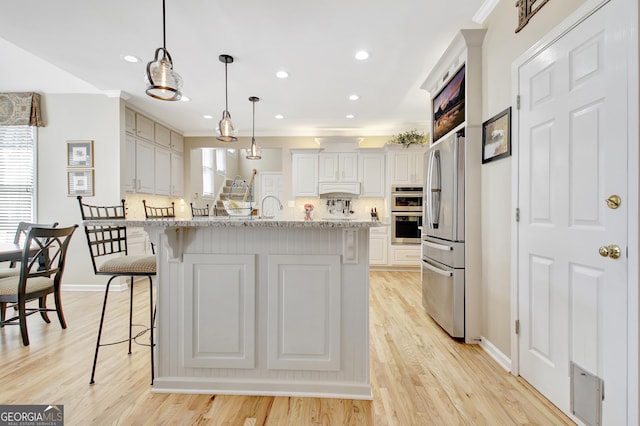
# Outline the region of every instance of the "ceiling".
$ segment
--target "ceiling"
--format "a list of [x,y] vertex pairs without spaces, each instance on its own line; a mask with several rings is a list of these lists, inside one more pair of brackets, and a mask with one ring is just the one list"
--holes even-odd
[[[174,68],[184,79],[183,93],[190,98],[190,102],[171,102],[156,100],[145,95],[144,72],[156,49],[162,46],[162,2],[158,0],[116,0],[97,2],[82,0],[23,0],[3,2],[0,23],[0,51],[4,70],[0,70],[0,91],[37,91],[41,93],[93,93],[120,94],[131,105],[188,136],[213,136],[225,103],[224,66],[217,56],[227,53],[236,59],[228,68],[229,111],[240,136],[252,135],[252,105],[248,98],[253,95],[262,99],[256,105],[255,136],[358,136],[389,135],[414,128],[425,130],[429,121],[429,94],[419,88],[459,29],[480,27],[471,20],[484,4],[484,0],[328,0],[314,2],[307,0],[244,0],[228,1],[192,0],[186,1],[166,0],[166,46],[173,59]],[[369,60],[357,61],[353,55],[361,48],[371,53]],[[138,56],[142,62],[130,64],[121,58],[127,54]],[[287,70],[289,77],[281,80],[274,75],[280,70]],[[360,95],[359,101],[348,100],[350,94]],[[55,65],[54,69],[29,54]],[[275,119],[276,114],[284,114],[284,119]],[[12,76],[8,67],[18,70]]]

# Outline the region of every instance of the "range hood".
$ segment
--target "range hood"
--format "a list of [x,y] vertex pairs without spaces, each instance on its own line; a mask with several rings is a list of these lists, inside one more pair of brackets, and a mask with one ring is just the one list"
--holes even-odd
[[358,196],[360,193],[360,182],[320,182],[318,187],[320,196],[342,196],[346,195],[351,196]]

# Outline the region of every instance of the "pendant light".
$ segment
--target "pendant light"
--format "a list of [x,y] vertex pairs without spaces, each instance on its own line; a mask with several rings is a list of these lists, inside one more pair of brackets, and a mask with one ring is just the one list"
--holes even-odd
[[250,149],[246,157],[247,159],[256,160],[261,159],[261,151],[256,143],[255,138],[255,103],[261,100],[257,97],[251,96],[253,97],[249,97],[249,101],[253,103],[253,127],[251,144]]
[[238,140],[236,136],[237,132],[234,128],[228,109],[228,94],[227,71],[227,67],[229,63],[233,63],[234,59],[231,55],[223,54],[219,56],[219,60],[225,64],[225,109],[222,114],[222,118],[220,121],[216,130],[218,134],[217,139],[224,142],[235,142]]
[[180,100],[182,96],[181,91],[183,81],[180,75],[173,70],[173,65],[171,56],[166,48],[165,0],[162,0],[162,7],[163,31],[163,47],[156,49],[154,59],[147,64],[145,79],[147,85],[146,94],[157,99],[168,101],[176,101]]

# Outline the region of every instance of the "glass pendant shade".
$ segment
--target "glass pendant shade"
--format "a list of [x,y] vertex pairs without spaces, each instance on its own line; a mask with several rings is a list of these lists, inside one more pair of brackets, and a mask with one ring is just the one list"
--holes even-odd
[[255,138],[252,138],[252,140],[250,148],[246,156],[246,159],[254,160],[258,160],[262,158],[261,155],[261,150],[256,143]]
[[226,109],[222,114],[222,118],[218,124],[218,126],[216,129],[218,135],[217,139],[224,142],[237,142],[237,133],[231,120],[230,114]]
[[147,95],[157,99],[168,101],[179,101],[182,97],[181,90],[183,81],[180,75],[173,70],[173,64],[171,56],[166,48],[165,2],[166,1],[162,0],[163,45],[161,48],[156,49],[154,59],[147,64],[145,78],[145,82],[147,85],[146,91]]
[[[150,96],[160,100],[175,101],[180,100],[182,96],[181,91],[183,83],[182,77],[178,73],[173,70],[173,65],[169,53],[163,48],[157,48],[154,60],[147,64],[147,71],[145,75],[145,81],[147,85],[146,93]],[[158,56],[162,50],[162,59]]]

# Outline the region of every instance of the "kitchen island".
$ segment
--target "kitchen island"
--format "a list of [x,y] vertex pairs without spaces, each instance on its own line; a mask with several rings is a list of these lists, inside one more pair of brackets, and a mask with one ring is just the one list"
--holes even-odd
[[371,399],[369,364],[369,228],[379,224],[366,221],[281,221],[275,220],[198,218],[194,220],[126,220],[127,226],[143,226],[156,246],[158,267],[157,288],[156,376],[153,386],[154,392],[302,396]]

